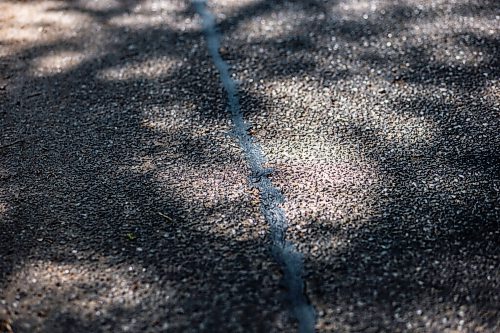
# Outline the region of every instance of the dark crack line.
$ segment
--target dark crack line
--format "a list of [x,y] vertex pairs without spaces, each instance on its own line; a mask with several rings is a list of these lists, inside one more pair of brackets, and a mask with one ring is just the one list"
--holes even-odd
[[266,159],[260,147],[248,133],[249,126],[245,123],[239,102],[236,82],[231,79],[229,67],[219,54],[220,38],[216,28],[214,17],[207,7],[205,0],[193,0],[194,5],[202,20],[209,52],[220,75],[221,82],[227,94],[229,111],[231,115],[233,125],[232,134],[239,144],[243,151],[251,172],[249,183],[260,191],[261,211],[270,228],[270,236],[272,243],[272,253],[276,261],[281,265],[284,274],[283,281],[288,291],[288,296],[292,313],[299,323],[299,333],[314,332],[315,320],[315,312],[312,306],[308,301],[304,289],[304,282],[302,278],[303,264],[303,255],[297,251],[292,243],[286,240],[287,221],[283,209],[279,206],[284,200],[282,193],[274,186],[268,177],[272,170],[263,167]]

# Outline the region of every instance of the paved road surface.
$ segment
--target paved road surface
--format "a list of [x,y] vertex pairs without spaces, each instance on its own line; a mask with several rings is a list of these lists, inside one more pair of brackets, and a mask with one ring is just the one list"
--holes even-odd
[[235,136],[228,96],[207,46],[201,18],[189,1],[130,0],[98,1],[5,1],[0,4],[0,332],[291,332],[299,330],[290,284],[282,278],[287,266],[274,255],[273,231],[265,214],[266,198],[255,184],[264,181],[282,194],[285,201],[272,212],[283,211],[287,226],[285,238],[303,258],[303,269],[294,271],[303,281],[303,301],[314,310],[316,332],[497,332],[500,328],[500,198],[500,125],[500,6],[496,0],[372,1],[271,0],[209,1],[207,9],[216,17],[221,44],[218,51],[237,85],[241,114],[250,126],[246,134],[264,154],[262,168],[273,168],[273,173],[255,175],[246,153]]

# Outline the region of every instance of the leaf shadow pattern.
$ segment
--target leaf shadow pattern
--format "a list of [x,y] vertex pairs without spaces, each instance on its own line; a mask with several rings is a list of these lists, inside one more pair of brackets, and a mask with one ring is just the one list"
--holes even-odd
[[[26,143],[1,152],[1,166],[11,176],[0,179],[7,206],[0,235],[0,286],[18,331],[64,331],[71,327],[74,332],[131,330],[162,331],[291,331],[284,317],[283,297],[279,288],[279,270],[267,251],[268,240],[259,233],[264,229],[248,221],[260,221],[258,210],[244,189],[236,198],[201,201],[197,192],[213,190],[214,186],[196,183],[204,177],[218,184],[214,174],[241,173],[240,184],[244,187],[245,165],[234,148],[226,146],[227,115],[224,111],[225,98],[206,53],[199,30],[176,30],[167,25],[133,29],[108,24],[113,18],[133,13],[138,2],[124,2],[110,9],[89,9],[74,0],[49,11],[79,12],[106,29],[105,50],[91,54],[74,67],[56,74],[33,75],[32,67],[35,60],[59,51],[84,52],[87,42],[73,37],[26,47],[0,59],[14,79],[12,87],[2,93],[1,120],[5,140],[25,136]],[[498,260],[498,139],[490,128],[481,127],[482,119],[467,120],[466,107],[472,112],[496,107],[478,98],[464,97],[454,104],[445,103],[460,127],[450,129],[445,122],[437,131],[445,140],[423,145],[424,155],[414,156],[399,143],[384,141],[377,131],[366,133],[363,123],[350,123],[337,134],[364,148],[363,152],[393,184],[388,184],[390,195],[379,200],[378,215],[354,221],[309,218],[310,233],[302,243],[324,240],[327,244],[341,240],[345,246],[325,247],[324,255],[316,258],[305,244],[308,295],[319,310],[319,330],[384,331],[441,330],[445,324],[429,322],[428,318],[468,319],[470,331],[478,327],[494,330],[498,320],[498,274],[490,269]],[[324,18],[303,21],[285,35],[249,42],[236,37],[227,50],[236,72],[248,69],[239,60],[256,57],[252,47],[267,49],[253,75],[258,80],[314,77],[326,88],[365,72],[370,67],[382,70],[384,79],[429,87],[443,85],[458,93],[478,93],[498,75],[498,39],[473,32],[446,36],[453,43],[461,43],[489,57],[477,67],[453,67],[436,59],[428,50],[408,43],[403,54],[380,49],[374,44],[354,58],[347,50],[410,29],[412,24],[439,20],[439,13],[396,4],[376,12],[371,18],[337,20],[337,1],[258,1],[240,7],[219,23],[223,34],[236,34],[250,19],[290,9]],[[44,267],[48,261],[59,274],[82,275],[87,283],[99,287],[99,279],[110,279],[100,287],[107,292],[116,282],[104,270],[126,277],[117,288],[137,295],[140,304],[88,305],[102,297],[104,292],[86,293],[87,284],[71,289],[36,286],[26,266],[41,274],[36,265]],[[133,68],[155,58],[176,63],[162,75],[110,80],[102,78],[102,73],[116,67]],[[245,81],[241,84],[243,110],[256,123],[264,110],[272,115],[274,99]],[[417,96],[412,101],[398,100],[390,107],[397,112],[415,112],[439,123],[443,101]],[[445,177],[466,174],[472,183],[440,190],[408,186],[435,175],[430,169]],[[327,53],[361,63],[361,69],[327,67],[314,55]],[[168,15],[191,18],[188,2],[178,1],[178,11],[167,9]],[[457,136],[463,127],[476,141],[464,143]],[[385,72],[399,63],[410,64],[395,75]],[[96,270],[95,276],[80,273],[79,266]],[[51,309],[32,316],[31,309]],[[168,223],[158,212],[170,217],[176,223]],[[75,291],[84,301],[71,300]],[[495,2],[485,2],[484,6],[495,9]],[[490,15],[482,6],[477,15]],[[175,128],[167,126],[175,120],[181,123]],[[280,64],[285,60],[290,64],[283,70]],[[25,281],[26,291],[15,281]],[[152,119],[166,127],[150,124]],[[314,30],[315,38],[304,34]]]

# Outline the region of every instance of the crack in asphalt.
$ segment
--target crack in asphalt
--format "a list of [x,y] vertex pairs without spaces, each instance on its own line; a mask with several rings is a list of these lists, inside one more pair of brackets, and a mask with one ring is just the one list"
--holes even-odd
[[266,160],[261,148],[248,133],[249,126],[244,121],[238,98],[238,89],[235,81],[231,78],[228,64],[223,59],[219,51],[220,43],[220,37],[217,31],[214,17],[207,7],[206,0],[193,0],[192,2],[201,18],[209,52],[219,73],[222,84],[227,94],[228,102],[228,108],[231,114],[233,126],[231,133],[233,137],[237,139],[239,144],[243,151],[251,172],[249,179],[250,186],[258,189],[260,194],[260,206],[262,214],[269,225],[273,256],[283,269],[283,282],[288,291],[288,296],[293,316],[297,319],[299,326],[299,332],[303,333],[314,332],[315,320],[315,311],[305,295],[304,282],[302,278],[303,268],[303,255],[297,251],[292,243],[286,240],[287,220],[283,209],[278,206],[285,200],[282,193],[274,186],[268,177],[274,170],[263,167]]

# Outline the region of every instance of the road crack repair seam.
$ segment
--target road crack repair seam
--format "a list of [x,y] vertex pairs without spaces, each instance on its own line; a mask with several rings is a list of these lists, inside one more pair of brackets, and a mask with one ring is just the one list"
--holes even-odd
[[272,253],[275,259],[282,267],[284,274],[283,280],[288,292],[292,315],[297,319],[300,333],[314,332],[315,318],[315,312],[312,306],[307,300],[304,291],[304,285],[302,277],[303,263],[303,255],[297,251],[292,243],[286,240],[287,221],[284,211],[279,206],[284,200],[282,193],[273,185],[268,176],[272,173],[271,169],[264,168],[265,158],[260,147],[248,133],[249,126],[245,123],[239,102],[236,82],[230,76],[229,66],[222,58],[219,52],[220,42],[220,37],[216,29],[214,17],[208,8],[205,0],[192,0],[194,5],[202,20],[209,53],[220,75],[221,82],[227,94],[228,102],[228,108],[231,114],[233,126],[231,133],[237,140],[243,151],[251,172],[249,180],[253,187],[258,188],[260,195],[261,211],[270,228],[270,233],[272,248]]

